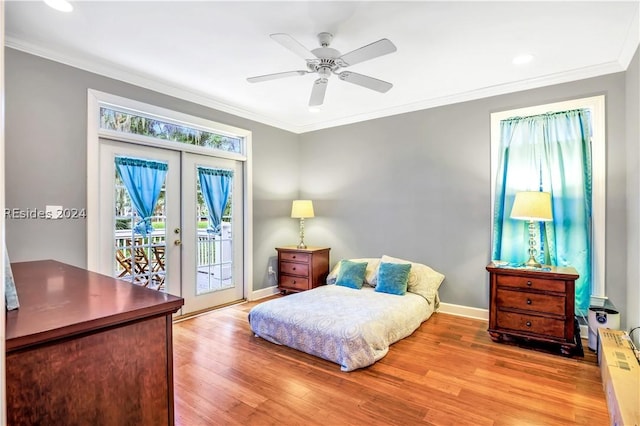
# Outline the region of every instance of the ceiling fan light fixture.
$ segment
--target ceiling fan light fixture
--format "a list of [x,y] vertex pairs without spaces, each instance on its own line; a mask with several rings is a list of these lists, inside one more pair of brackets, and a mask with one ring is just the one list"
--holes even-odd
[[54,9],[63,12],[70,12],[74,9],[73,8],[72,4],[66,0],[44,0],[45,4]]

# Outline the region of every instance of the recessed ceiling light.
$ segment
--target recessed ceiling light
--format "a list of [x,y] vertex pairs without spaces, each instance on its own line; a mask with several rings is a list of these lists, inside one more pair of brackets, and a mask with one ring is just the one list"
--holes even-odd
[[512,63],[516,65],[520,65],[528,63],[532,61],[533,59],[533,55],[529,54],[522,54],[513,58]]
[[73,6],[66,0],[44,0],[45,3],[52,8],[62,12],[70,12],[73,10]]

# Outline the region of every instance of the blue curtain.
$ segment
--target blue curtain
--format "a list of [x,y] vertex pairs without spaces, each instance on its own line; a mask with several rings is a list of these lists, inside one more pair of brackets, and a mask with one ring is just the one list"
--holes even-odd
[[209,213],[209,225],[208,232],[218,235],[221,231],[221,225],[222,215],[227,205],[233,175],[232,171],[217,169],[198,167],[198,173],[201,190]]
[[542,263],[559,266],[573,266],[581,276],[576,282],[576,312],[584,316],[589,306],[591,289],[591,260],[592,250],[591,227],[592,198],[591,183],[592,178],[590,114],[588,110],[573,110],[527,117],[517,117],[501,121],[501,143],[495,194],[492,258],[517,263],[528,258],[528,230],[526,221],[509,219],[516,191],[544,191],[552,194],[553,221],[539,224],[539,245],[542,249],[538,259]]
[[167,174],[168,167],[167,163],[127,157],[115,157],[116,171],[123,182],[130,197],[137,214],[142,218],[134,227],[134,232],[145,236],[153,231],[151,223],[151,219]]

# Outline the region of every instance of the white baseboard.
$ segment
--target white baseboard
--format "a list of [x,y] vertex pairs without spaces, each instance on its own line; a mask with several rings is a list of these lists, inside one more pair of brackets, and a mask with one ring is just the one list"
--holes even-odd
[[276,286],[273,286],[251,292],[248,297],[247,301],[253,301],[272,296],[273,295],[279,293],[278,287]]
[[580,337],[583,339],[588,339],[588,325],[580,325]]
[[437,311],[440,312],[454,315],[459,316],[488,321],[489,317],[489,312],[487,309],[477,308],[460,305],[445,303],[441,302]]

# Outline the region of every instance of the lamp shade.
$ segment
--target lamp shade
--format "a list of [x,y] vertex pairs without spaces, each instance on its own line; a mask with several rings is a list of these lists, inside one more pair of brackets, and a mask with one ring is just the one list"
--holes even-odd
[[526,191],[524,192],[517,192],[515,198],[510,217],[513,219],[537,221],[553,221],[551,201],[551,194],[548,192]]
[[313,218],[314,214],[313,205],[311,200],[294,200],[292,204],[291,217],[294,218]]

